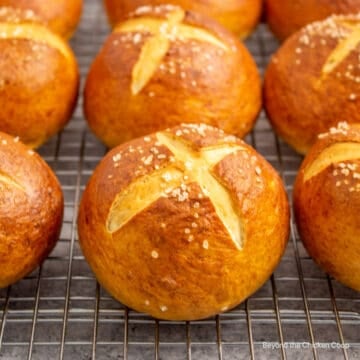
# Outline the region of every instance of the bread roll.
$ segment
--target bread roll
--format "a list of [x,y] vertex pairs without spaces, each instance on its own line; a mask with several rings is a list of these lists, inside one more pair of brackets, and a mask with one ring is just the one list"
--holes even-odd
[[85,85],[84,104],[85,113],[91,129],[107,146],[111,147],[140,136],[185,122],[194,123],[201,122],[216,126],[242,137],[253,127],[261,106],[261,96],[260,81],[256,65],[246,48],[230,33],[212,21],[194,13],[185,12],[180,7],[164,6],[142,8],[128,20],[118,24],[114,31],[108,38],[92,65]]
[[310,150],[303,163],[297,177],[294,189],[294,206],[297,225],[302,240],[310,256],[328,273],[344,284],[360,292],[360,225],[359,221],[360,207],[360,128],[349,127],[348,123],[340,123],[337,128],[332,128],[329,133],[323,134]]
[[255,28],[260,18],[262,7],[262,0],[228,0],[224,1],[216,0],[210,0],[205,2],[201,0],[139,0],[104,0],[106,10],[111,24],[115,25],[119,22],[124,21],[127,15],[142,6],[169,4],[177,5],[185,9],[203,14],[216,20],[229,30],[242,38],[247,37]]
[[177,127],[128,142],[110,151],[95,170],[84,192],[79,212],[78,225],[80,243],[85,256],[100,283],[118,300],[137,311],[148,313],[157,318],[175,320],[191,320],[205,318],[236,306],[260,287],[269,277],[279,262],[287,242],[289,226],[289,215],[287,199],[283,185],[276,172],[255,150],[240,140],[215,128],[204,125],[183,124]]
[[5,13],[11,14],[11,16],[15,22],[21,21],[41,23],[57,34],[64,38],[70,38],[76,28],[81,16],[83,4],[83,0],[53,0],[49,1],[45,0],[0,0],[0,17],[1,21]]
[[72,51],[65,41],[41,25],[28,23],[15,24],[8,22],[0,22],[0,131],[20,137],[22,141],[32,147],[39,146],[63,128],[69,120],[75,107],[78,93],[79,77],[76,60]]
[[345,15],[360,12],[360,0],[304,0],[265,0],[265,8],[266,18],[270,28],[273,32],[280,40],[284,40],[289,36],[296,32],[306,25],[316,21],[323,20],[328,17],[335,14],[341,14]]
[[63,197],[59,182],[50,168],[39,156],[23,144],[19,140],[0,132],[0,265],[0,288],[5,287],[19,280],[32,271],[40,264],[53,248],[58,238],[61,228],[63,212]]
[[352,123],[360,123],[360,69],[359,65],[360,47],[360,15],[350,15],[346,16],[333,16],[323,21],[311,24],[290,37],[274,55],[265,74],[264,97],[264,104],[270,120],[277,133],[298,152],[304,154],[314,142],[319,134],[325,132],[342,120],[347,119]]

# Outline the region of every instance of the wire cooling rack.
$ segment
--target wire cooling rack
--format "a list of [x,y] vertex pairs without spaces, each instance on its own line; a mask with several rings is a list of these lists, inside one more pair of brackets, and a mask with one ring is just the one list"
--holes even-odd
[[[65,214],[61,237],[55,249],[43,265],[29,276],[9,288],[0,290],[0,359],[132,359],[192,360],[283,359],[360,359],[360,294],[342,286],[322,272],[308,256],[300,242],[293,221],[289,244],[281,263],[271,278],[259,291],[238,307],[229,312],[203,321],[193,322],[176,322],[158,321],[129,309],[112,299],[98,284],[83,257],[78,244],[76,222],[78,204],[85,186],[94,168],[107,150],[88,130],[82,114],[82,97],[71,122],[59,137],[53,139],[39,150],[41,154],[54,170],[61,181],[65,197]],[[86,0],[82,22],[72,43],[79,62],[82,78],[82,87],[91,62],[109,31],[100,0]],[[264,114],[260,114],[255,130],[245,139],[262,153],[281,174],[291,199],[292,186],[301,158],[275,137]],[[277,44],[264,25],[260,25],[257,31],[246,43],[257,61],[260,71],[264,69]]]

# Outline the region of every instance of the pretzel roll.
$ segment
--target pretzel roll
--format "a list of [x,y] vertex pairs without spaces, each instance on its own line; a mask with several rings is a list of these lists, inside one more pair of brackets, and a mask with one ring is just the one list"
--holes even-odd
[[262,0],[228,0],[224,1],[216,0],[210,0],[206,1],[200,0],[149,0],[104,0],[105,5],[110,23],[114,26],[118,23],[125,20],[127,15],[142,6],[169,4],[177,5],[185,9],[203,14],[216,20],[226,28],[242,38],[247,37],[254,29],[258,23],[261,14],[262,6]]
[[137,311],[148,313],[157,318],[176,320],[191,320],[205,318],[236,306],[260,287],[270,276],[279,262],[285,248],[288,236],[289,214],[286,194],[281,181],[272,166],[252,148],[236,137],[230,136],[215,128],[204,125],[183,124],[177,127],[140,138],[119,146],[108,153],[96,169],[87,186],[81,202],[78,221],[80,243],[85,256],[100,283],[118,300]]
[[77,100],[79,77],[76,60],[72,51],[65,41],[41,25],[27,23],[19,24],[0,22],[0,131],[20,137],[22,141],[32,147],[39,146],[63,128],[70,118],[74,109]]
[[360,47],[360,15],[349,15],[347,16],[333,16],[324,21],[311,24],[289,38],[272,58],[265,75],[264,96],[265,107],[272,125],[278,134],[297,151],[304,154],[315,141],[318,134],[325,132],[339,121],[343,119],[349,119],[353,123],[360,123],[360,69],[359,65]]
[[320,139],[313,146],[304,160],[296,180],[294,190],[294,206],[297,225],[301,238],[310,256],[328,273],[344,284],[360,292],[360,225],[359,221],[360,205],[360,127],[349,127],[347,123],[340,123],[337,128],[332,128],[329,133],[322,134]]
[[305,26],[313,22],[323,20],[331,15],[338,14],[346,15],[360,12],[360,0],[304,0],[265,0],[265,11],[268,24],[273,33],[282,41]]
[[19,280],[36,268],[50,252],[54,246],[60,233],[63,213],[63,197],[59,182],[52,171],[44,161],[34,152],[15,138],[0,132],[0,265],[0,288],[5,287]]
[[15,22],[33,22],[40,23],[46,26],[51,30],[64,38],[70,38],[76,28],[81,16],[83,4],[83,0],[53,0],[49,1],[43,0],[0,0],[0,21],[8,13]]
[[107,146],[112,147],[128,140],[184,122],[194,123],[201,122],[219,127],[230,133],[244,136],[253,126],[261,106],[260,81],[256,66],[247,49],[230,33],[210,20],[205,19],[200,15],[186,12],[179,7],[165,6],[140,8],[129,20],[119,24],[107,40],[92,65],[86,82],[84,104],[85,113],[91,129]]

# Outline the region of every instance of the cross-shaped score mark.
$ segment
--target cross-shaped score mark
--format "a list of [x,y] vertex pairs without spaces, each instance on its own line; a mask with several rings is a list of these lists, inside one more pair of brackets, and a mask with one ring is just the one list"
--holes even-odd
[[341,64],[354,49],[359,45],[360,41],[360,24],[356,23],[353,23],[349,21],[343,21],[339,24],[352,31],[350,35],[346,36],[345,40],[340,40],[337,46],[332,52],[327,59],[325,64],[323,65],[322,72],[325,76],[333,72],[337,66]]
[[114,31],[124,33],[144,33],[148,32],[153,35],[147,40],[143,46],[138,60],[134,66],[132,72],[132,76],[131,91],[133,95],[139,94],[156,72],[169,49],[171,45],[171,41],[178,40],[196,40],[209,43],[227,52],[228,46],[207,30],[202,29],[198,27],[187,25],[182,23],[185,17],[185,11],[176,7],[173,11],[167,14],[167,20],[163,20],[155,18],[143,17],[136,19],[132,19],[124,23],[117,26]]
[[353,160],[360,160],[360,144],[353,142],[345,142],[341,143],[334,144],[326,148],[321,153],[310,166],[305,169],[304,174],[304,183],[324,170],[330,165]]
[[209,197],[219,218],[228,232],[237,248],[241,249],[244,243],[242,225],[236,206],[229,192],[212,171],[212,167],[229,155],[246,149],[236,144],[225,144],[212,147],[201,148],[199,151],[195,151],[183,141],[164,132],[159,132],[157,136],[158,141],[169,149],[173,154],[175,161],[169,164],[166,168],[155,171],[150,175],[143,176],[135,181],[127,188],[117,195],[109,212],[106,225],[108,232],[113,233],[120,229],[137,214],[162,197],[169,197],[172,191],[184,185],[196,182],[200,187],[205,195]]

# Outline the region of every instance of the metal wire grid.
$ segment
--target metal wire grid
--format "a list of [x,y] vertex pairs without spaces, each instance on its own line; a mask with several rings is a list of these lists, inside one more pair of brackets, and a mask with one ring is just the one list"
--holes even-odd
[[[358,293],[344,287],[324,274],[307,255],[299,239],[293,221],[290,241],[281,263],[269,281],[255,294],[234,310],[207,320],[195,322],[174,322],[158,321],[129,309],[112,299],[96,282],[81,253],[78,242],[76,224],[77,210],[81,194],[95,166],[107,150],[88,131],[82,115],[82,98],[71,122],[64,132],[41,148],[40,153],[55,171],[61,182],[65,197],[65,216],[60,240],[51,255],[40,268],[20,282],[6,289],[0,290],[0,359],[172,359],[217,359],[221,360],[256,359],[360,359],[360,297]],[[255,130],[245,139],[258,149],[281,173],[291,200],[292,186],[301,158],[275,137],[263,113],[261,114]],[[87,0],[81,25],[72,43],[80,64],[82,84],[92,60],[108,32],[107,25],[100,0]],[[262,72],[277,44],[262,24],[247,44]]]

